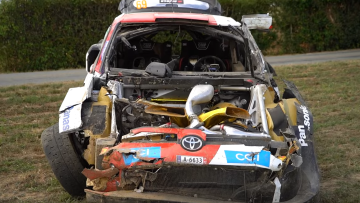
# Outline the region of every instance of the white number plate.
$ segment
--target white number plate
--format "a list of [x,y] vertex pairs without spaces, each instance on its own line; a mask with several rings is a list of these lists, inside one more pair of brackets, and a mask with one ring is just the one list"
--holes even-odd
[[177,163],[181,163],[196,164],[204,164],[204,159],[203,157],[193,156],[185,156],[177,155]]

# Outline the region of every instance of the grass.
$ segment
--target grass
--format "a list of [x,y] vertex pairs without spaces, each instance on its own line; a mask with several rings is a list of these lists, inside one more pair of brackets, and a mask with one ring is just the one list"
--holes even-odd
[[55,84],[12,86],[13,87],[0,88],[0,155],[0,202],[84,202],[84,200],[73,198],[67,193],[63,189],[53,174],[50,167],[47,162],[40,143],[40,136],[42,131],[46,128],[58,122],[58,110],[65,95],[70,87],[82,86],[82,82],[70,82]]
[[282,78],[293,81],[296,85],[309,105],[314,116],[315,128],[315,139],[316,151],[321,172],[321,202],[327,203],[338,202],[358,202],[360,198],[359,187],[360,189],[360,138],[359,134],[360,120],[360,107],[359,103],[360,99],[360,59],[353,61],[331,62],[310,65],[301,65],[285,67],[277,67],[278,81]]
[[[293,81],[298,87],[308,103],[314,116],[315,124],[315,138],[316,150],[322,178],[321,183],[321,201],[325,203],[340,202],[358,202],[360,198],[360,138],[358,134],[360,121],[360,60],[355,61],[331,62],[318,64],[276,67],[278,75],[277,80],[279,84],[281,78]],[[24,86],[14,86],[0,89],[0,202],[84,202],[84,199],[74,199],[64,191],[53,174],[44,156],[40,142],[41,132],[58,121],[58,109],[69,87],[81,86],[81,82],[67,82],[63,83]]]

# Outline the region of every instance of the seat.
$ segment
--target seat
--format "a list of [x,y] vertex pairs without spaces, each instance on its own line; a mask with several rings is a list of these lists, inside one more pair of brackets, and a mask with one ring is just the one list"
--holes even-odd
[[166,43],[162,43],[161,46],[160,58],[162,63],[169,63],[172,59],[172,48],[173,46],[171,42],[164,42]]
[[122,51],[122,66],[126,68],[139,69],[145,69],[147,65],[151,63],[152,62],[159,62],[166,63],[170,62],[172,58],[172,44],[169,42],[162,43],[158,43],[150,41],[138,41],[137,43],[133,43],[135,44],[137,49],[136,50],[130,49],[126,47],[124,51]]

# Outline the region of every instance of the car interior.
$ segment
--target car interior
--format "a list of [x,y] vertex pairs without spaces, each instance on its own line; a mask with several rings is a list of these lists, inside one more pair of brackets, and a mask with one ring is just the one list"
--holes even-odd
[[123,38],[115,42],[114,50],[110,60],[111,67],[129,69],[145,70],[148,65],[153,62],[157,62],[167,64],[172,71],[190,71],[213,72],[234,72],[247,71],[244,67],[245,61],[244,57],[245,53],[243,44],[239,43],[232,39],[228,39],[223,37],[214,37],[198,32],[187,30],[179,31],[163,31],[135,37],[130,39],[125,43]]

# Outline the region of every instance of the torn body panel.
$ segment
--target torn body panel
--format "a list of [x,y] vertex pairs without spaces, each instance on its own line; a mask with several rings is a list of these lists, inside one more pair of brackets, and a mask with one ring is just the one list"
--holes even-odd
[[82,173],[85,176],[92,181],[92,180],[100,178],[110,178],[118,173],[120,171],[116,168],[110,168],[105,170],[87,169],[85,168]]
[[[291,98],[277,103],[274,102],[275,93],[271,90],[259,85],[253,92],[257,104],[263,100],[263,107],[258,108],[258,125],[268,124],[269,135],[261,131],[253,132],[245,132],[254,126],[248,126],[239,120],[244,119],[252,120],[246,110],[240,108],[237,116],[224,116],[228,107],[238,110],[230,104],[220,103],[217,107],[228,106],[224,108],[213,108],[208,112],[199,115],[199,121],[211,120],[213,124],[225,123],[208,129],[205,121],[200,129],[186,129],[172,126],[172,124],[166,124],[161,127],[146,127],[134,128],[127,134],[121,137],[121,143],[111,147],[104,148],[100,153],[104,157],[101,166],[104,170],[117,169],[120,173],[110,178],[105,171],[98,174],[96,181],[92,180],[92,184],[98,184],[104,179],[108,179],[107,183],[97,187],[101,191],[106,192],[120,190],[133,189],[141,192],[162,190],[168,187],[152,187],[154,181],[164,181],[162,175],[158,176],[157,172],[170,168],[176,170],[183,167],[204,170],[199,168],[221,168],[226,171],[236,169],[242,171],[263,170],[261,174],[250,180],[257,182],[265,181],[262,195],[266,195],[269,187],[273,194],[272,199],[283,200],[295,195],[301,187],[292,187],[288,189],[289,180],[297,182],[301,181],[302,173],[300,169],[303,163],[299,148],[301,142],[296,132],[288,131],[292,119],[298,120],[298,100]],[[152,114],[184,118],[184,114],[173,114],[180,111],[166,108],[160,111],[162,105],[152,102],[145,102],[146,106],[140,106],[133,104],[133,108],[143,108],[144,112]],[[268,140],[261,146],[252,146],[253,142],[244,142],[249,139],[259,141],[253,141],[261,144],[260,140]],[[245,144],[225,143],[225,139],[240,140]],[[251,192],[253,183],[247,183],[241,186],[237,184],[238,188],[247,187]],[[215,184],[202,179],[202,184],[193,182],[188,184],[202,185]],[[175,187],[179,187],[186,192],[187,186],[177,183]],[[229,197],[238,197],[245,194],[233,192]],[[263,179],[259,178],[269,173],[278,174]],[[150,107],[157,107],[148,112],[144,110]],[[238,122],[238,125],[228,124],[230,122]],[[216,136],[219,142],[213,141]],[[275,177],[279,177],[275,185]],[[217,111],[222,111],[219,117]],[[218,120],[213,118],[218,116]]]
[[67,94],[59,109],[59,112],[61,112],[75,105],[81,104],[84,101],[88,98],[91,97],[91,92],[93,88],[93,75],[88,73],[84,81],[84,85],[83,87],[71,88],[69,89]]
[[91,97],[91,93],[93,88],[93,74],[87,74],[84,83],[84,87],[70,88],[67,94],[59,109],[59,133],[66,133],[73,132],[78,130],[82,127],[81,114],[82,103],[87,99]]

